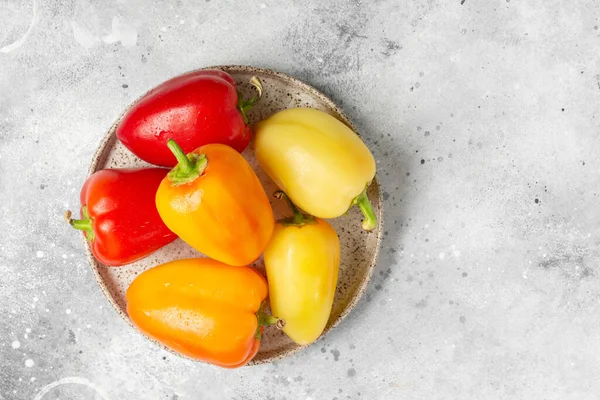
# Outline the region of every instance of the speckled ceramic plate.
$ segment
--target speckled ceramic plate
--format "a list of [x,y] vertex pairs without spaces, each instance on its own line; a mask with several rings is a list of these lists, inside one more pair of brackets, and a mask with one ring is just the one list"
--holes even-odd
[[[378,229],[368,234],[361,229],[362,215],[357,207],[353,207],[348,215],[329,221],[339,235],[341,244],[341,259],[338,285],[332,311],[324,334],[337,325],[351,310],[364,292],[376,264],[382,232],[383,216],[381,193],[376,178],[367,192],[379,219]],[[248,116],[252,124],[278,111],[291,107],[306,106],[322,110],[336,117],[356,131],[346,116],[329,98],[310,86],[284,74],[264,69],[242,66],[220,66],[211,68],[219,68],[231,74],[244,94],[249,97],[254,93],[249,81],[252,76],[257,75],[264,85],[264,94],[262,100],[249,112]],[[179,239],[146,258],[130,265],[116,268],[106,266],[96,261],[86,241],[89,262],[103,291],[120,315],[131,324],[126,312],[125,296],[128,285],[141,272],[159,264],[176,259],[202,256]],[[101,142],[89,169],[90,175],[96,171],[107,168],[140,167],[148,165],[129,152],[117,139],[115,133],[120,117]],[[303,347],[295,344],[275,328],[267,328],[265,332],[259,352],[249,365],[258,364],[277,360],[293,353]],[[254,168],[269,195],[277,189],[275,185],[259,167],[250,148],[245,151],[244,155]],[[272,204],[277,218],[287,215],[287,211],[283,202],[274,200]],[[253,265],[264,273],[262,258]]]

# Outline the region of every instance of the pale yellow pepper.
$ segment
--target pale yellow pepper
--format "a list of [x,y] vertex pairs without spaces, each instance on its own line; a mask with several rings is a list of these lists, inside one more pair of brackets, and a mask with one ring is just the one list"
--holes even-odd
[[255,128],[254,148],[258,162],[265,171],[296,205],[310,214],[320,218],[334,218],[343,215],[353,205],[357,204],[365,216],[362,226],[366,230],[373,230],[377,224],[377,218],[366,194],[366,189],[375,176],[376,164],[373,155],[360,138],[346,125],[331,115],[315,109],[305,108],[292,108],[277,113],[257,124]]
[[275,196],[286,198],[293,212],[293,217],[284,219],[277,222],[271,239],[264,252],[264,261],[268,280],[270,305],[272,313],[285,322],[284,332],[296,343],[302,345],[312,343],[321,335],[329,319],[336,290],[340,258],[340,243],[336,231],[325,221],[302,214],[280,190]]

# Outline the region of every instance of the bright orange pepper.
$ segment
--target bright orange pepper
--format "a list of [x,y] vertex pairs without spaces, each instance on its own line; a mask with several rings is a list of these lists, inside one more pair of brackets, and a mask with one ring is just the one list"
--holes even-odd
[[[132,321],[140,331],[171,349],[187,356],[227,368],[243,366],[255,356],[259,348],[263,325],[277,324],[277,318],[262,314],[262,308],[268,293],[268,287],[264,278],[252,268],[246,266],[238,267],[230,266],[208,258],[194,258],[174,261],[149,269],[136,277],[127,291],[127,311]],[[279,321],[280,328],[284,321]]]
[[192,247],[211,258],[236,266],[248,265],[258,258],[268,243],[274,228],[274,216],[267,196],[258,178],[246,160],[234,148],[221,144],[211,144],[200,147],[186,156],[178,145],[170,139],[168,145],[179,162],[163,180],[156,193],[156,207],[163,221],[168,228]]

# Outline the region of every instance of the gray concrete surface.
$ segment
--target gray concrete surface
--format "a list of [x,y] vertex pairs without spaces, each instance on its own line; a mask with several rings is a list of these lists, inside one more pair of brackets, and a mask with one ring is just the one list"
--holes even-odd
[[[519,0],[337,1],[184,1],[160,2],[108,0],[1,0],[0,9],[0,399],[314,399],[600,399],[600,226],[600,113],[600,4],[596,1]],[[101,293],[86,262],[82,242],[67,229],[60,213],[68,207],[75,209],[88,164],[99,141],[121,110],[144,91],[169,77],[194,68],[217,64],[246,64],[276,69],[306,80],[339,102],[359,127],[376,156],[385,192],[387,231],[378,268],[366,296],[339,328],[305,351],[278,363],[229,371],[185,361],[154,346],[133,331],[117,316]]]

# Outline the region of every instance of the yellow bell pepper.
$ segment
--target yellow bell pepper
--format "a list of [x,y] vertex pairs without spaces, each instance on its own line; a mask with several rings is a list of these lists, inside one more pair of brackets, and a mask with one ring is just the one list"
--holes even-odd
[[257,124],[255,128],[254,148],[258,162],[265,171],[296,205],[313,216],[321,218],[334,218],[343,215],[353,205],[358,205],[365,217],[362,226],[365,230],[373,230],[377,224],[377,218],[365,192],[375,175],[376,165],[373,155],[360,138],[346,125],[331,115],[315,109],[305,108],[293,108],[278,112]]
[[264,258],[269,288],[270,305],[273,314],[285,321],[284,332],[297,344],[308,344],[318,339],[325,327],[330,315],[337,284],[340,258],[340,243],[336,232],[328,223],[320,219],[304,215],[300,212],[283,192],[277,191],[276,197],[285,198],[293,212],[293,217],[280,220],[276,223],[273,235],[264,252]]

